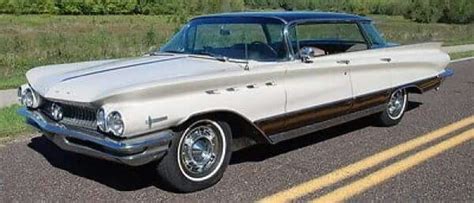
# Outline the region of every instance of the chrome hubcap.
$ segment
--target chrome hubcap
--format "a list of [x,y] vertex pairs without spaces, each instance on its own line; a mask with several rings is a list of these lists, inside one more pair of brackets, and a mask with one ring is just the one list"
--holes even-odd
[[180,167],[188,178],[193,179],[202,179],[207,177],[205,176],[210,176],[219,167],[223,153],[223,140],[222,131],[218,125],[214,123],[203,123],[203,124],[190,128],[186,132],[180,143],[179,150],[179,157]]
[[390,99],[388,106],[388,112],[389,116],[393,119],[397,119],[400,117],[403,112],[405,104],[405,95],[403,90],[397,90],[397,91],[393,93]]

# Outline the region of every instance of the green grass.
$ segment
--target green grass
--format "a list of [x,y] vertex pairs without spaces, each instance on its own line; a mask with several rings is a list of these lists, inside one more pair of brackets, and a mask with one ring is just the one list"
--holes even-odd
[[13,88],[25,82],[24,76],[25,72],[33,67],[49,64],[55,64],[99,59],[125,57],[141,55],[165,42],[174,32],[178,26],[167,22],[168,17],[162,16],[72,16],[26,15],[17,16],[9,15],[0,15],[0,89]]
[[[0,15],[0,89],[15,88],[25,82],[24,73],[35,66],[101,59],[137,56],[161,45],[174,33],[179,26],[177,24],[168,22],[168,16],[146,16],[140,15],[112,16],[66,16],[44,15]],[[378,26],[388,40],[405,44],[432,41],[443,41],[449,45],[474,43],[474,24],[462,25],[434,24],[418,24],[400,17],[382,16],[371,16],[376,22]]]
[[459,59],[463,58],[474,57],[474,50],[472,51],[463,52],[453,53],[449,54],[452,60]]
[[34,132],[32,128],[28,126],[27,125],[22,117],[18,115],[16,111],[21,107],[18,105],[14,105],[9,107],[1,108],[0,111],[0,142],[16,136],[22,134],[30,133]]
[[407,44],[434,41],[444,42],[444,46],[448,46],[464,44],[474,44],[474,23],[463,25],[451,24],[433,23],[429,24],[417,23],[406,19],[400,16],[371,15],[373,16],[368,16],[373,19],[375,23],[384,36],[389,41],[398,42],[402,44]]

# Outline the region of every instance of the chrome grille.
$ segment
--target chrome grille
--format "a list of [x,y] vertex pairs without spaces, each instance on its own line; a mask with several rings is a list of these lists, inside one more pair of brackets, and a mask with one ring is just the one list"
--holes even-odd
[[[63,111],[63,119],[58,122],[66,125],[70,125],[89,129],[96,130],[96,109],[90,107],[68,104],[56,102],[55,103],[61,106]],[[52,101],[46,100],[40,108],[43,112],[43,113],[52,118],[51,111],[51,107],[53,103]]]

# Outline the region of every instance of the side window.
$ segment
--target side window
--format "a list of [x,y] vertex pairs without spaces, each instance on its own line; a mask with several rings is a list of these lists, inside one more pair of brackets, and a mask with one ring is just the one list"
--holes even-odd
[[271,46],[273,50],[277,53],[279,59],[280,58],[284,58],[288,57],[287,46],[286,48],[286,43],[284,43],[284,36],[283,32],[284,26],[283,24],[265,24],[264,27],[268,33],[268,36],[269,46]]
[[302,49],[307,47],[311,47],[319,53],[318,56],[332,54],[364,50],[368,49],[367,43],[359,27],[356,23],[307,23],[303,24],[296,24],[290,31],[290,38],[292,42],[293,49],[297,52]]
[[284,25],[282,24],[267,24],[265,25],[268,31],[271,42],[272,43],[278,43],[283,41],[283,29]]
[[300,40],[317,40],[347,41],[364,42],[364,39],[356,23],[343,23],[331,24],[327,24],[307,24],[297,25],[297,32]]

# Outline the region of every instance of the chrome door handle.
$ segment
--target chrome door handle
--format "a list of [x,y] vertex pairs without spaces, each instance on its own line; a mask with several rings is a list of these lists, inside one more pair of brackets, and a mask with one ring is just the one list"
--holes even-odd
[[379,60],[387,62],[391,62],[393,60],[390,58],[382,58]]
[[350,60],[341,60],[337,61],[337,63],[342,64],[346,64],[346,65],[350,63]]

